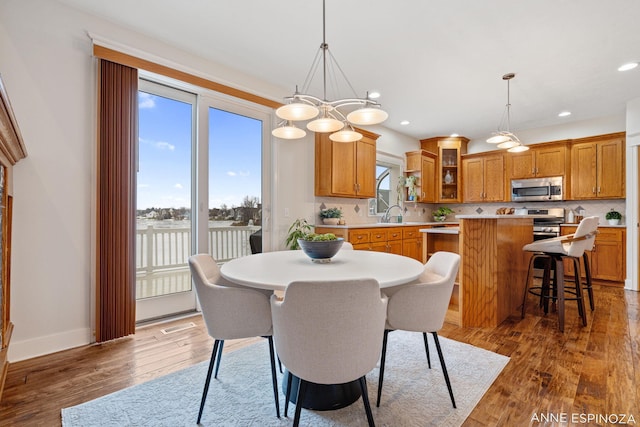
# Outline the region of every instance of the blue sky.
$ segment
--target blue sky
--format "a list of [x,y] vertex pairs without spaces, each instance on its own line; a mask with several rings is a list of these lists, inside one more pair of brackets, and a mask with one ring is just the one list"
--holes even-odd
[[[146,93],[139,92],[139,141],[138,210],[153,207],[169,208],[190,207],[191,194],[191,162],[192,154],[191,137],[192,109],[190,104]],[[209,208],[218,207],[224,204],[228,207],[239,206],[245,196],[261,198],[261,121],[216,109],[209,108]]]

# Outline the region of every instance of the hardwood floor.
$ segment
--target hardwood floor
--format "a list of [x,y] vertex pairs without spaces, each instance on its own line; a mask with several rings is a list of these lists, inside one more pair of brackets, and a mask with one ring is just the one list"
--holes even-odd
[[[573,416],[623,414],[633,416],[637,425],[640,420],[640,293],[612,287],[596,286],[596,310],[589,314],[587,327],[581,327],[574,303],[567,302],[565,334],[557,330],[557,317],[552,313],[544,318],[531,295],[525,320],[512,316],[496,328],[462,328],[447,324],[439,334],[511,357],[510,362],[465,422],[466,426],[558,425],[559,423],[536,421],[563,416]],[[141,327],[134,336],[103,344],[87,346],[12,364],[9,370],[2,402],[0,402],[0,426],[60,426],[60,410],[183,368],[208,359],[212,346],[200,316]],[[165,335],[160,329],[192,322],[196,327]],[[229,351],[254,343],[256,339],[227,342],[224,351]],[[606,425],[601,421],[583,424]]]

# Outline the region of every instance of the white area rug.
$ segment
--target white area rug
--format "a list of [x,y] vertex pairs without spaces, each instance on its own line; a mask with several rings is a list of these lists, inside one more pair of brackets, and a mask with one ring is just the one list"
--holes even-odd
[[[432,369],[428,369],[421,333],[395,331],[389,334],[384,384],[380,408],[375,407],[379,371],[376,367],[367,377],[369,395],[376,426],[460,426],[508,362],[509,358],[476,347],[440,337],[442,347],[458,409],[452,407],[433,341],[429,333]],[[208,362],[204,362],[197,365],[61,411],[63,427],[122,426],[195,426]],[[276,419],[267,345],[265,341],[224,355],[217,380],[212,380],[201,424],[207,426],[288,426],[292,424],[295,405],[289,406],[289,418]],[[318,411],[302,410],[301,425],[317,427],[354,426],[367,426],[362,398],[348,407],[333,411]],[[281,413],[284,408],[284,395],[280,396]]]

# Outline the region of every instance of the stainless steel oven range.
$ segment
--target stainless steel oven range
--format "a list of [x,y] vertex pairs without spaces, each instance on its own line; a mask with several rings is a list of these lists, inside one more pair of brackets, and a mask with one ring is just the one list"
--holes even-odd
[[552,208],[548,209],[527,209],[527,215],[547,215],[547,217],[534,217],[533,222],[533,240],[535,241],[560,236],[560,225],[565,222],[565,212],[564,208]]

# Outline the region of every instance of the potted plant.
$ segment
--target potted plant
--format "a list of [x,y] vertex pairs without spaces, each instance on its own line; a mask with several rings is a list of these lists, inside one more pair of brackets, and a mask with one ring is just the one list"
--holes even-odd
[[304,219],[296,219],[289,228],[287,236],[285,243],[288,248],[294,250],[301,249],[298,243],[298,239],[303,239],[306,235],[311,233],[313,227]]
[[619,212],[612,209],[610,211],[606,213],[605,217],[609,224],[612,225],[618,225],[623,216]]
[[339,220],[342,216],[342,212],[339,208],[335,207],[333,208],[329,208],[321,210],[319,215],[323,222],[325,224],[338,225]]
[[445,220],[447,215],[453,213],[453,210],[447,207],[442,206],[437,209],[437,210],[433,211],[433,219],[436,221],[440,222]]

